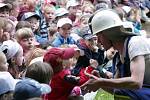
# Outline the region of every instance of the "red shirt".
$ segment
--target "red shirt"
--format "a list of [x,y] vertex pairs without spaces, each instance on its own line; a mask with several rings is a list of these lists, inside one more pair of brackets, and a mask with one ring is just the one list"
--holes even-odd
[[60,72],[55,74],[52,78],[50,85],[52,89],[51,94],[50,92],[47,96],[47,100],[67,100],[67,99],[70,94],[72,90],[75,85],[72,84],[64,80],[64,76],[70,74],[71,74],[70,70],[65,70],[67,69],[63,70]]

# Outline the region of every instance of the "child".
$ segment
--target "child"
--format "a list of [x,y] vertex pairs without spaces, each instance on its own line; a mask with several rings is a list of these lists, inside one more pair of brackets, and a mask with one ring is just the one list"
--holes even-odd
[[66,4],[66,7],[69,12],[69,17],[73,23],[76,19],[76,15],[79,4],[80,3],[76,0],[68,0]]
[[2,43],[4,41],[12,39],[14,36],[15,27],[12,21],[8,19],[0,17],[0,27],[1,31],[0,35],[1,33],[0,38],[0,42]]
[[25,56],[25,65],[28,66],[32,63],[32,60],[38,58],[39,57],[43,57],[46,52],[46,50],[39,48],[34,48],[30,50]]
[[8,65],[6,57],[4,53],[2,52],[0,52],[0,100],[12,100],[13,97],[12,97],[16,82],[14,78],[13,78],[9,72],[7,72],[8,70]]
[[19,44],[22,46],[24,55],[30,50],[34,47],[34,36],[32,30],[29,28],[21,28],[23,29],[19,29],[16,33],[16,38]]
[[53,40],[52,46],[57,47],[59,47],[63,45],[74,44],[75,44],[75,42],[71,36],[70,37],[70,33],[72,28],[72,21],[68,18],[62,18],[58,20],[57,25],[58,34],[54,41]]
[[16,26],[16,31],[22,28],[31,28],[31,24],[29,22],[25,21],[18,21],[17,25]]
[[13,100],[13,94],[15,87],[15,86],[17,82],[18,81],[14,79],[9,72],[5,71],[1,72],[0,70],[0,100]]
[[94,5],[89,3],[90,4],[86,4],[82,6],[82,14],[85,15],[92,15],[95,11]]
[[[84,51],[84,55],[79,57],[76,64],[74,69],[72,70],[72,74],[75,75],[77,75],[78,76],[80,72],[81,69],[86,67],[89,66],[90,66],[90,59],[98,60],[97,61],[99,65],[101,65],[108,62],[110,59],[108,57],[108,55],[107,55],[105,50],[97,47],[97,37],[92,35],[88,29],[86,26],[84,30],[82,30],[82,38],[84,39],[80,39],[77,44],[78,48],[79,48]],[[114,48],[112,52],[115,51]]]
[[45,4],[43,7],[43,13],[46,20],[47,26],[50,27],[51,25],[52,22],[53,24],[55,17],[55,7],[54,6],[49,4]]
[[0,3],[0,17],[8,18],[9,17],[10,9],[11,11],[12,5],[10,4]]
[[[65,68],[65,70],[63,64],[67,62],[65,61],[68,60],[74,56],[78,56],[74,54],[79,51],[75,51],[75,49],[73,48],[52,48],[50,49],[49,49],[47,53],[44,55],[44,59],[43,60],[48,63],[52,66],[54,72],[54,76],[52,78],[51,83],[49,83],[52,88],[52,92],[51,93],[47,95],[47,99],[50,100],[67,100],[74,86],[78,83],[79,77],[72,76],[70,70],[71,69]],[[78,55],[79,57],[79,52]]]
[[36,62],[27,67],[27,69],[25,73],[25,77],[19,82],[16,85],[14,95],[14,100],[28,100],[26,99],[36,97],[40,97],[44,94],[50,93],[51,91],[51,89],[49,85],[47,85],[50,81],[52,77],[53,73],[53,71],[50,65],[46,63],[40,62]]
[[40,16],[37,16],[39,15],[34,12],[27,12],[25,13],[24,14],[22,17],[23,22],[24,21],[28,21],[31,25],[31,27],[37,41],[38,42],[42,45],[46,45],[47,43],[47,35],[45,38],[43,34],[42,36],[40,32],[40,26],[39,28],[40,24]]

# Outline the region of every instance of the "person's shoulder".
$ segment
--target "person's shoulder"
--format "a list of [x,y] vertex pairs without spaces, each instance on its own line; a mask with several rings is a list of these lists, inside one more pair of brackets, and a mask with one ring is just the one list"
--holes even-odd
[[147,41],[148,41],[148,38],[141,36],[133,36],[130,41],[135,43],[140,42],[144,41],[142,42]]

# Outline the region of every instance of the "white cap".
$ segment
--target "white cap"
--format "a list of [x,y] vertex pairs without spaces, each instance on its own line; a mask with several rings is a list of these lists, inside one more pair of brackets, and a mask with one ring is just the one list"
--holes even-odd
[[7,4],[3,3],[0,2],[0,8],[4,7],[8,7],[8,9],[12,9],[12,5],[11,4]]
[[68,10],[64,8],[58,8],[55,13],[56,18],[57,17],[62,16],[66,14],[69,14]]
[[66,24],[68,24],[72,25],[72,21],[68,18],[62,18],[58,20],[57,24],[57,28],[60,27],[61,27]]
[[69,7],[73,7],[79,5],[79,1],[78,3],[76,0],[68,0],[67,4],[66,5],[67,10]]
[[8,41],[4,41],[0,48],[0,51],[4,52],[5,51],[6,51],[5,56],[6,54],[6,57],[8,60],[16,55],[18,51],[19,52],[21,48],[22,50],[22,48],[17,42],[10,40],[6,40]]

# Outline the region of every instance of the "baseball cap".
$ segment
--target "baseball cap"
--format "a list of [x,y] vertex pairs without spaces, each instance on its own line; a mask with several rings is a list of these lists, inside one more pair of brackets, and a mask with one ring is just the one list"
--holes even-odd
[[72,7],[80,5],[78,4],[80,3],[76,0],[68,0],[68,2],[66,4],[66,8],[69,9],[69,7]]
[[64,60],[66,60],[73,57],[75,52],[75,49],[73,48],[50,48],[46,54],[44,56],[43,61],[47,62],[48,63],[52,65],[50,66],[54,67],[52,68],[57,67],[58,63],[57,59],[60,58]]
[[97,36],[92,34],[88,26],[81,28],[80,33],[80,35],[83,39],[88,40],[92,39],[93,38],[97,37]]
[[58,17],[68,14],[69,14],[68,10],[64,8],[58,8],[55,13],[55,16]]
[[39,97],[44,94],[47,94],[51,92],[51,87],[47,84],[41,84],[35,80],[34,80],[30,78],[24,78],[23,80],[19,81],[16,85],[14,93],[14,100],[25,100],[29,98],[38,97]]
[[0,95],[1,95],[10,91],[14,91],[16,83],[17,83],[17,80],[14,79],[9,72],[0,72]]
[[0,3],[0,8],[5,7],[9,8],[7,9],[12,9],[12,5],[10,4]]
[[68,18],[62,18],[58,20],[57,24],[57,28],[60,27],[61,27],[66,24],[70,24],[72,27],[72,21]]
[[83,37],[83,39],[88,40],[92,39],[96,37],[96,35],[90,34],[84,34]]
[[37,13],[33,12],[26,12],[26,14],[25,12],[21,18],[22,21],[24,21],[32,17],[36,17],[37,19],[41,19],[39,15]]
[[0,47],[0,51],[5,52],[3,53],[7,56],[6,57],[8,60],[16,55],[18,51],[21,51],[19,50],[23,51],[21,45],[20,47],[19,43],[16,42],[11,40],[6,40],[8,41],[4,41],[2,45]]

